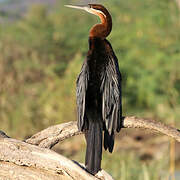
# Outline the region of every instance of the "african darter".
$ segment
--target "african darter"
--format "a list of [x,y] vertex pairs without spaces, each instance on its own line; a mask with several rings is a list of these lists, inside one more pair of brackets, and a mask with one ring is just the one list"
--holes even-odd
[[114,144],[114,135],[115,131],[119,132],[121,128],[122,124],[122,111],[121,88],[121,75],[119,69],[117,56],[114,53],[110,43],[105,38],[110,34],[112,27],[112,21],[111,16],[105,7],[101,5],[97,4],[90,4],[87,6],[77,6],[65,5],[68,7],[82,9],[92,14],[97,15],[100,19],[102,23],[94,25],[90,30],[89,37],[89,50],[86,59],[83,64],[82,68],[77,80],[77,92],[76,90],[77,98],[78,124],[79,131],[85,131],[85,136],[87,144],[85,163],[87,171],[94,175],[101,169],[102,149],[102,137],[104,133],[104,149],[112,152]]

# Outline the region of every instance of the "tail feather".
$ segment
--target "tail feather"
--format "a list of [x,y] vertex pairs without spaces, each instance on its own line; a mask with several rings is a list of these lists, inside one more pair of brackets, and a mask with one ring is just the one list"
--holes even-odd
[[101,124],[98,122],[89,122],[89,126],[88,131],[85,132],[86,141],[87,143],[86,154],[85,163],[87,171],[94,175],[101,169],[102,150],[102,131]]
[[105,130],[104,135],[104,149],[107,150],[108,149],[110,153],[112,153],[114,145],[114,132],[111,133],[111,136],[107,130]]

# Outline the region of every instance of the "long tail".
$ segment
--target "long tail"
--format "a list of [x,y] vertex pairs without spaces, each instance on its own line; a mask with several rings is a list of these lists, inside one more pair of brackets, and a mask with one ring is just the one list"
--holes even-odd
[[88,130],[85,134],[87,144],[86,153],[85,163],[87,171],[92,174],[95,175],[101,168],[102,150],[102,131],[101,124],[98,122],[96,122],[92,121],[94,122],[89,122],[89,126]]
[[112,153],[114,145],[114,133],[113,131],[110,135],[109,132],[106,130],[105,129],[104,136],[104,149],[107,150],[108,149],[110,153]]

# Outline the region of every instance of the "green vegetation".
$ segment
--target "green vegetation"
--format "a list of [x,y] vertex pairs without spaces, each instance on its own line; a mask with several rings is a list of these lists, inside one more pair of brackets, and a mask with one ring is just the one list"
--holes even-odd
[[[156,180],[160,179],[163,180],[167,179],[168,175],[168,171],[162,171],[167,168],[167,160],[165,159],[155,160],[150,163],[140,161],[138,157],[133,153],[121,152],[122,153],[114,152],[113,151],[113,155],[110,154],[104,151],[102,165],[103,169],[107,170],[107,172],[111,174],[115,180]],[[82,163],[84,161],[84,157],[82,157],[82,154],[79,153],[79,154],[75,156],[75,159],[80,159]],[[85,156],[84,152],[83,156]]]
[[[91,26],[97,22],[97,18],[84,12],[74,10],[63,7],[62,5],[72,1],[60,1],[54,10],[42,5],[35,5],[28,11],[26,15],[13,22],[0,24],[0,119],[1,129],[14,137],[24,137],[32,134],[50,125],[67,121],[76,120],[75,82],[88,49],[88,32]],[[177,126],[179,126],[180,112],[180,35],[180,18],[179,11],[174,1],[170,0],[157,1],[155,0],[146,0],[142,1],[134,0],[112,0],[105,3],[112,14],[113,22],[113,29],[112,34],[108,37],[119,60],[119,63],[123,78],[123,107],[124,115],[133,115],[154,118],[170,123],[174,120]],[[158,179],[156,175],[149,174],[150,171],[155,171],[153,166],[157,166],[156,172],[162,171],[164,165],[153,162],[149,165],[145,165],[133,156],[129,155],[129,159],[120,160],[116,152],[113,158],[105,155],[104,163],[113,159],[113,161],[117,160],[113,167],[108,167],[104,164],[103,166],[115,175],[116,179]],[[128,169],[132,169],[133,178],[128,174],[123,174],[123,168]],[[129,161],[138,162],[134,164],[128,164]],[[118,174],[115,170],[120,168]],[[143,173],[139,173],[143,168]]]

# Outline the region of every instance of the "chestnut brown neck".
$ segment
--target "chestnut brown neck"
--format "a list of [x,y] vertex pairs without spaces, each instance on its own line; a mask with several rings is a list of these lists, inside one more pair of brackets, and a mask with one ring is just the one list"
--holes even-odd
[[112,20],[111,16],[107,10],[106,9],[103,13],[95,12],[94,14],[98,16],[100,18],[101,22],[100,24],[97,24],[93,26],[90,30],[89,37],[91,38],[96,37],[104,39],[110,34],[112,27]]

